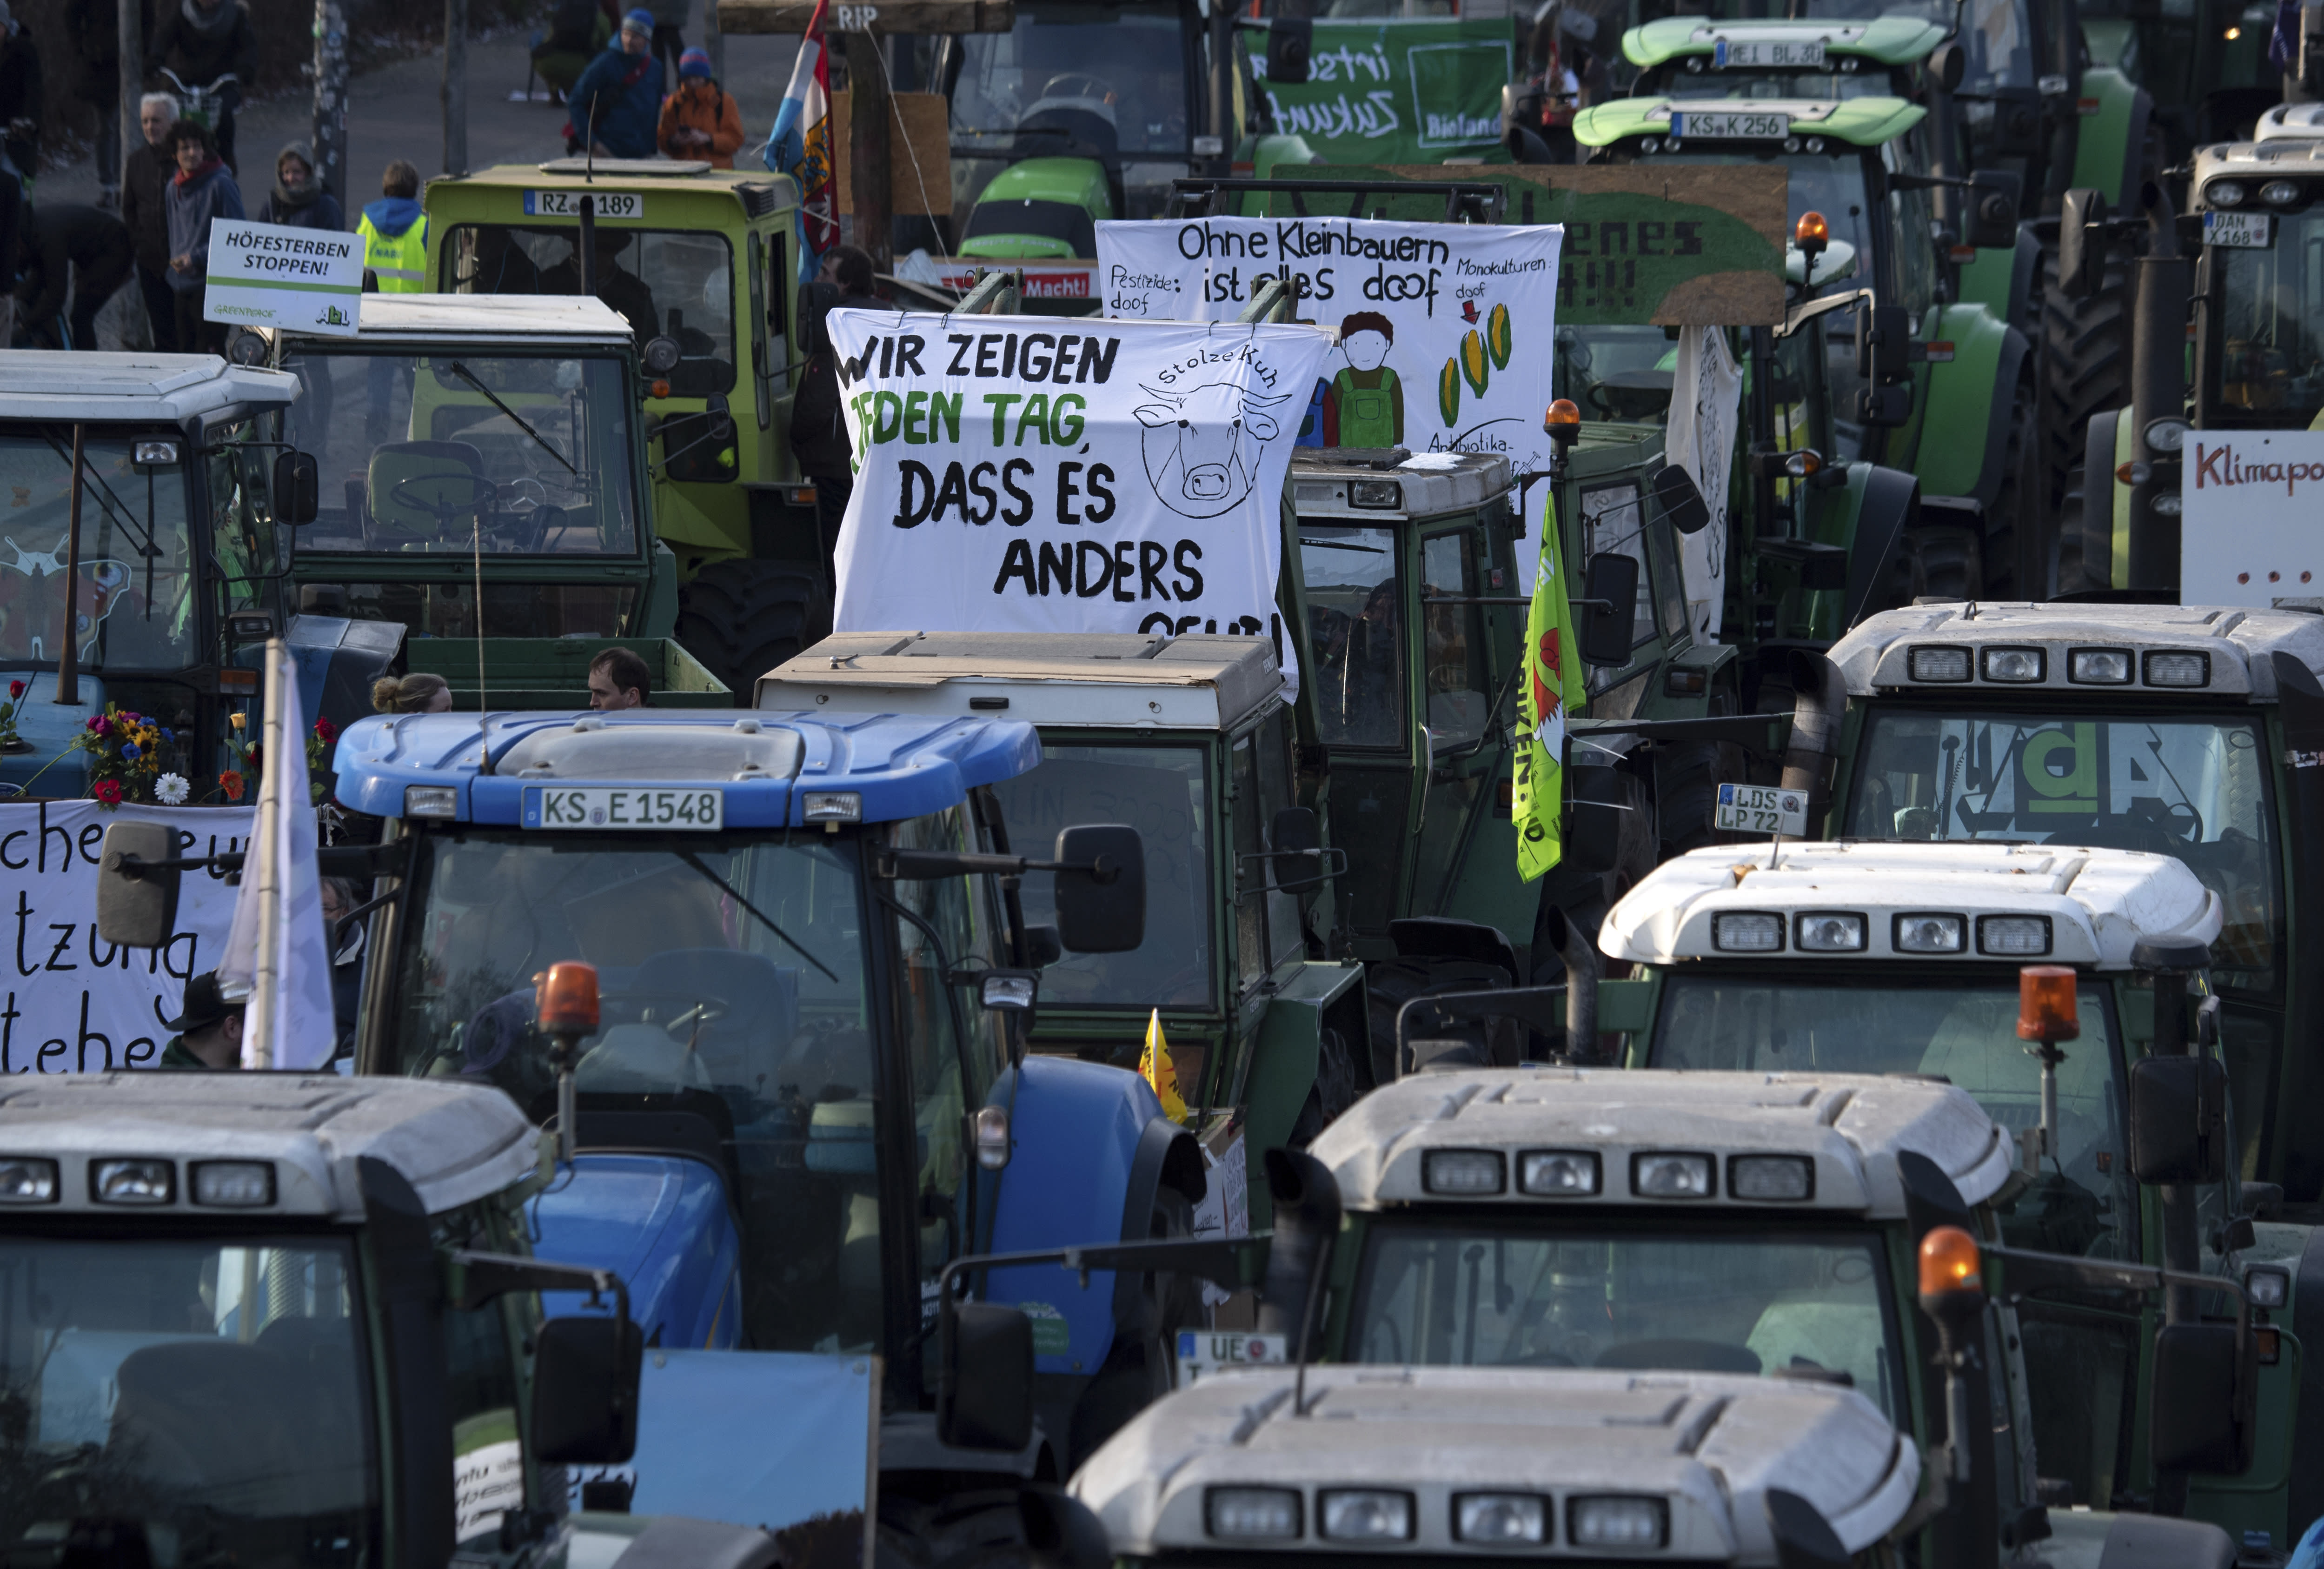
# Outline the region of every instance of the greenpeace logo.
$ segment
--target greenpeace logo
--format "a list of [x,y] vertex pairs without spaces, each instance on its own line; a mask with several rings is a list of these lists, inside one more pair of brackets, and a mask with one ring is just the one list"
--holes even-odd
[[2231,444],[2210,448],[2198,441],[2194,468],[2194,488],[2198,490],[2250,485],[2282,485],[2287,495],[2295,494],[2297,484],[2305,481],[2324,482],[2324,463],[2247,462],[2238,458]]

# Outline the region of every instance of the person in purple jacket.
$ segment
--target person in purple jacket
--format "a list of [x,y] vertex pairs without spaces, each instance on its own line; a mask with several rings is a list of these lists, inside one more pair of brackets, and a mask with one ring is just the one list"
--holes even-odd
[[246,214],[238,186],[218,152],[208,127],[180,119],[171,132],[179,171],[165,190],[170,253],[168,281],[174,295],[176,337],[180,352],[224,353],[226,327],[202,319],[211,226],[214,218],[243,219]]

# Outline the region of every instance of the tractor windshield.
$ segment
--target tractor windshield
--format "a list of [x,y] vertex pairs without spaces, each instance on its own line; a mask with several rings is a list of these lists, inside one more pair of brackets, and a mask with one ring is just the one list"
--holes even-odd
[[[115,434],[93,429],[85,437],[78,610],[81,667],[96,670],[179,671],[196,662],[197,607],[182,435],[175,430]],[[11,497],[0,552],[0,663],[18,667],[54,665],[63,647],[72,466],[69,426],[15,426],[0,434],[0,485]],[[212,549],[223,570],[234,577],[264,568],[273,551],[273,530],[263,478],[231,452],[210,459],[210,475],[219,512]],[[168,448],[168,461],[140,466],[133,460],[138,433]]]
[[2324,209],[2272,217],[2272,245],[2252,248],[2221,245],[2209,248],[2219,323],[2216,391],[2205,398],[2205,423],[2222,428],[2301,429],[2311,426],[2324,410],[2324,339],[2317,325],[2324,320]]
[[[1644,1066],[1661,1068],[1937,1075],[1970,1093],[1996,1122],[2014,1134],[2041,1123],[2040,1066],[2017,1035],[2018,984],[2015,973],[1973,980],[1949,969],[1941,977],[1874,978],[1852,965],[1845,975],[1813,971],[1674,974],[1667,975]],[[2005,1235],[2014,1245],[2098,1257],[2136,1257],[2138,1199],[2130,1177],[2120,1115],[2126,1098],[2107,1010],[2107,987],[2092,983],[2079,989],[2080,1035],[2058,1069],[2059,1149],[2042,1178],[2001,1214]]]
[[1950,0],[1810,0],[1806,14],[1816,19],[1872,21],[1889,16],[1912,17],[1960,29],[1957,38],[1966,50],[1965,69],[1958,96],[1966,100],[1972,118],[1981,107],[1990,118],[1992,105],[1976,101],[1998,88],[2033,88],[2035,85],[2035,51],[2039,42],[2026,0],[1969,0],[1965,7]]
[[1308,678],[1315,696],[1319,739],[1326,745],[1405,748],[1413,739],[1403,717],[1404,688],[1400,586],[1397,574],[1397,537],[1393,530],[1302,521],[1299,531],[1314,669]]
[[137,1522],[155,1563],[279,1564],[323,1557],[349,1564],[376,1561],[383,1549],[363,1322],[349,1299],[354,1252],[346,1239],[267,1235],[102,1240],[29,1234],[21,1229],[0,1244],[0,1547],[21,1556],[42,1527],[77,1519]]
[[1893,1417],[1905,1417],[1898,1330],[1886,1282],[1888,1270],[1878,1234],[1788,1231],[1741,1225],[1724,1234],[1683,1228],[1437,1221],[1421,1214],[1374,1222],[1368,1234],[1349,1332],[1348,1360],[1374,1363],[1493,1367],[1568,1367],[1844,1377]]
[[1658,424],[1666,421],[1673,387],[1676,349],[1658,326],[1614,325],[1557,328],[1554,367],[1554,396],[1574,401],[1589,420]]

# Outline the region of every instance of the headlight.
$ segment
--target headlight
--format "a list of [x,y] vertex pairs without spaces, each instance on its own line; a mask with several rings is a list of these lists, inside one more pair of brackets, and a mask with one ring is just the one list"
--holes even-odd
[[110,1159],[93,1162],[90,1173],[90,1197],[95,1203],[130,1205],[156,1205],[171,1204],[175,1190],[172,1163],[165,1159]]
[[803,820],[809,823],[860,823],[862,819],[862,799],[859,793],[849,791],[809,791],[803,794]]
[[1210,1536],[1222,1538],[1243,1540],[1296,1539],[1301,1533],[1302,1500],[1299,1492],[1285,1489],[1245,1487],[1214,1487],[1207,1491],[1205,1500],[1206,1524]]
[[1400,1491],[1382,1490],[1331,1490],[1318,1495],[1320,1533],[1325,1539],[1352,1541],[1406,1540],[1412,1538],[1415,1509],[1412,1495]]
[[2189,688],[2206,687],[2209,683],[2209,655],[2201,652],[2150,652],[2144,656],[2144,683],[2153,687]]
[[134,443],[133,450],[133,463],[141,466],[168,466],[176,464],[179,459],[179,448],[176,443],[164,440],[141,440]]
[[2210,181],[2203,188],[2202,196],[2205,202],[2215,208],[2230,208],[2241,206],[2246,198],[2246,189],[2243,183],[2236,180],[2221,179]]
[[1549,1517],[1546,1500],[1537,1495],[1506,1493],[1455,1494],[1453,1504],[1455,1537],[1462,1542],[1488,1546],[1546,1544]]
[[1712,921],[1712,941],[1714,948],[1723,952],[1766,953],[1780,951],[1784,945],[1784,921],[1782,916],[1770,912],[1724,912],[1714,915]]
[[404,793],[404,814],[407,817],[424,818],[452,818],[456,816],[458,797],[456,787],[412,785],[406,787]]
[[2174,416],[2162,416],[2149,421],[2144,432],[2147,445],[2151,451],[2159,454],[2177,454],[2181,452],[2191,428],[2186,420]]
[[1814,953],[1862,952],[1867,945],[1867,921],[1860,913],[1835,911],[1809,911],[1795,917],[1794,941],[1798,951]]
[[2075,684],[2128,684],[2132,678],[2132,658],[2127,651],[2103,649],[2076,649],[2070,651],[2069,679]]
[[1938,912],[1916,912],[1896,915],[1892,925],[1892,947],[1900,954],[1956,954],[1966,950],[1966,922],[1960,915]]
[[1496,1150],[1439,1149],[1423,1153],[1423,1190],[1434,1195],[1453,1196],[1499,1195],[1506,1186],[1503,1156]]
[[1912,680],[1934,683],[1967,682],[1970,678],[1970,660],[1968,649],[1956,647],[1923,647],[1912,649],[1908,654],[1908,673]]
[[2051,952],[2051,925],[2048,918],[2037,916],[1987,916],[1978,920],[1978,951],[1988,956],[2008,958],[2040,957]]
[[36,1204],[55,1203],[59,1197],[58,1168],[53,1160],[33,1158],[0,1158],[0,1204]]
[[1600,1189],[1600,1172],[1598,1154],[1590,1151],[1536,1150],[1519,1154],[1519,1191],[1536,1196],[1580,1197],[1595,1196]]
[[1351,483],[1349,489],[1350,505],[1359,508],[1382,510],[1398,510],[1404,505],[1400,484],[1395,481],[1370,479],[1360,479]]
[[2262,201],[2271,206],[2288,207],[2294,205],[2300,200],[2301,189],[2295,182],[2279,180],[2267,182],[2261,187],[2259,194]]
[[1824,139],[1819,136],[1809,136],[1805,142],[1805,151],[1812,155],[1821,155],[1825,152],[1826,146]]
[[1803,1202],[1813,1197],[1813,1164],[1808,1158],[1794,1156],[1737,1156],[1729,1161],[1728,1189],[1729,1198],[1757,1202]]
[[2246,1273],[2245,1283],[2251,1305],[2254,1308],[2272,1309],[2280,1308],[2287,1303],[2289,1296],[2289,1274],[2283,1271],[2269,1269],[2255,1269]]
[[194,1204],[217,1207],[250,1208],[270,1206],[275,1198],[275,1176],[272,1164],[262,1161],[214,1161],[193,1163],[189,1168],[189,1190]]
[[1640,1197],[1669,1199],[1700,1199],[1712,1196],[1714,1162],[1708,1154],[1665,1153],[1643,1153],[1633,1156],[1632,1184],[1634,1195]]
[[2043,650],[2020,648],[1988,648],[1981,651],[1982,671],[1985,680],[2004,683],[2038,683],[2044,679],[2046,673],[2046,660]]
[[1664,1500],[1655,1498],[1601,1496],[1572,1498],[1568,1504],[1568,1542],[1577,1547],[1620,1549],[1655,1549],[1667,1544],[1667,1509]]

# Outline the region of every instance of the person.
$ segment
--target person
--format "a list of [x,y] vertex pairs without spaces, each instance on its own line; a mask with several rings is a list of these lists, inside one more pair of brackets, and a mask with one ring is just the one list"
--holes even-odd
[[1337,448],[1390,448],[1403,443],[1404,407],[1399,377],[1385,362],[1393,341],[1393,325],[1386,316],[1377,312],[1357,311],[1342,318],[1340,346],[1349,364],[1333,376],[1324,401],[1324,446]]
[[212,88],[230,74],[237,80],[218,86],[220,97],[213,134],[217,153],[239,175],[235,152],[235,113],[245,88],[256,78],[257,40],[244,0],[161,0],[163,10],[145,53],[153,68],[166,68],[187,88]]
[[[118,217],[94,206],[69,204],[27,209],[21,245],[25,264],[16,290],[20,319],[26,325],[31,347],[89,351],[97,347],[95,318],[134,270],[134,247],[126,226]],[[69,283],[72,304],[69,323],[64,313]]]
[[164,1069],[203,1070],[232,1070],[239,1067],[245,1002],[226,1001],[221,993],[216,970],[193,976],[182,992],[180,1017],[164,1022],[164,1027],[177,1032],[166,1046],[158,1066]]
[[624,646],[603,650],[592,660],[587,673],[591,709],[602,711],[622,711],[647,706],[651,678],[644,659]]
[[175,337],[179,352],[224,354],[226,327],[202,319],[212,220],[218,218],[241,219],[246,215],[237,183],[219,155],[208,127],[181,119],[171,130],[178,171],[167,189],[170,284],[173,291]]
[[852,451],[844,420],[835,355],[824,318],[830,309],[841,307],[877,308],[881,303],[873,293],[873,264],[868,253],[850,244],[835,245],[823,258],[818,282],[801,294],[801,339],[807,354],[791,416],[789,441],[803,475],[815,483],[819,535],[827,570],[853,487]]
[[344,229],[343,212],[337,199],[323,189],[316,175],[312,153],[306,143],[295,141],[285,144],[277,155],[275,185],[261,201],[255,222],[337,232]]
[[651,0],[649,8],[654,19],[650,50],[658,60],[668,62],[668,69],[678,70],[687,48],[681,32],[689,23],[692,0]]
[[583,71],[614,34],[619,14],[611,11],[612,0],[555,0],[546,37],[530,51],[533,69],[559,102],[566,102]]
[[353,1057],[366,934],[360,923],[349,928],[344,938],[338,936],[339,922],[364,902],[355,881],[349,878],[332,876],[320,878],[319,899],[327,953],[330,953],[332,993],[337,1045],[334,1059]]
[[742,144],[744,134],[737,101],[713,78],[708,53],[698,48],[686,50],[678,59],[679,88],[662,103],[657,134],[659,149],[672,159],[706,159],[715,169],[733,169],[734,152]]
[[591,146],[597,155],[648,160],[655,156],[655,132],[663,94],[663,70],[650,51],[655,22],[651,12],[634,8],[624,16],[616,42],[589,64],[569,96],[571,151]]
[[72,41],[74,97],[93,112],[96,126],[97,207],[115,213],[120,209],[123,162],[119,121],[120,83],[118,43],[118,8],[97,4],[65,6],[65,20]]
[[28,183],[39,174],[40,137],[44,120],[44,78],[40,50],[29,31],[13,17],[7,0],[0,0],[0,148],[19,180]]
[[372,697],[374,711],[384,714],[413,714],[447,712],[454,706],[449,683],[441,675],[422,671],[400,677],[383,677],[373,682]]
[[[641,350],[659,330],[658,310],[650,287],[636,273],[622,268],[618,260],[635,236],[631,231],[602,226],[595,229],[596,296],[629,321]],[[547,294],[577,294],[580,291],[577,238],[573,252],[539,274],[539,291]]]
[[364,206],[355,231],[364,243],[364,268],[374,275],[381,293],[426,291],[425,248],[429,225],[419,201],[420,177],[415,165],[400,158],[386,164],[382,179],[383,197]]
[[165,192],[176,169],[171,133],[178,116],[178,101],[166,92],[144,94],[140,102],[140,125],[143,140],[124,160],[120,214],[131,235],[135,252],[138,281],[144,300],[155,351],[177,352],[173,291],[169,281],[171,255]]

